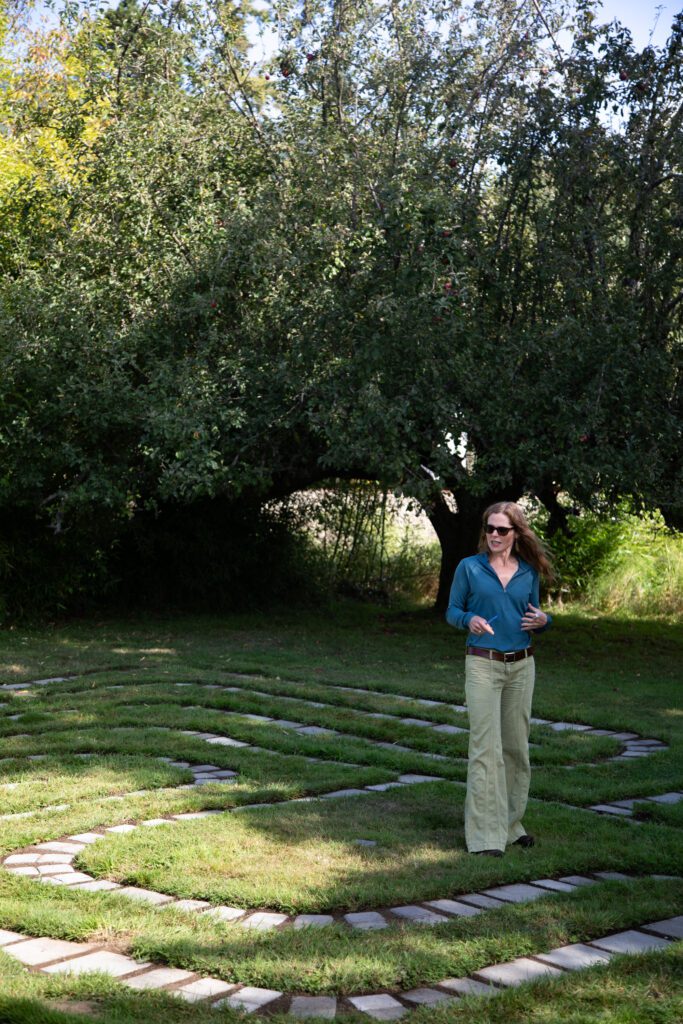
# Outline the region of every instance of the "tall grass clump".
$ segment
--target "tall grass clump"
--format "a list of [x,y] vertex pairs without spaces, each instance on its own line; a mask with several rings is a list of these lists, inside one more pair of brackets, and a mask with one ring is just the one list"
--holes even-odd
[[533,517],[535,526],[548,540],[553,552],[558,581],[551,596],[560,603],[572,601],[609,614],[675,616],[683,613],[683,536],[667,528],[659,512],[637,514],[627,505],[608,515],[582,509],[568,517],[568,533],[558,532],[548,538],[546,531],[547,517],[539,509]]
[[605,561],[600,571],[590,583],[585,596],[588,601],[597,608],[606,612],[643,615],[680,616],[683,612],[683,537],[662,531],[655,519],[640,520],[629,516],[621,541],[614,551]]

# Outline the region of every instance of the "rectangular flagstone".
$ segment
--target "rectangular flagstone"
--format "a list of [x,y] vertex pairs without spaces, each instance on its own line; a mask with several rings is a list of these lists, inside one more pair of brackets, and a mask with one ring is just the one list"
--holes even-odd
[[44,843],[37,844],[36,849],[43,851],[48,851],[62,853],[75,854],[83,851],[83,845],[79,843],[69,842],[46,842]]
[[402,997],[408,1001],[420,1005],[435,1005],[440,1003],[452,1001],[453,997],[445,993],[432,988],[423,987],[402,993]]
[[205,977],[173,990],[171,994],[178,996],[191,1003],[196,1002],[220,995],[223,995],[235,988],[235,985],[227,983],[219,979]]
[[324,927],[334,923],[334,919],[332,915],[320,914],[300,914],[295,919],[292,926],[297,929],[308,927]]
[[464,894],[460,899],[466,902],[485,909],[492,909],[499,908],[506,904],[502,900],[494,898],[490,896],[477,893]]
[[447,919],[441,915],[420,906],[414,905],[408,905],[391,908],[391,912],[397,916],[415,923],[428,924],[433,924],[444,923]]
[[628,880],[630,876],[621,872],[615,871],[595,871],[594,873],[596,877],[605,880]]
[[584,886],[597,884],[596,880],[582,875],[561,876],[560,881],[568,883],[575,886]]
[[656,796],[650,797],[649,800],[657,803],[668,804],[675,804],[683,800],[683,794],[676,792],[672,792]]
[[630,809],[614,805],[606,804],[597,804],[595,805],[590,805],[589,809],[600,813],[625,816],[631,816],[631,811]]
[[611,958],[611,954],[605,951],[601,951],[581,943],[577,943],[559,947],[547,953],[537,954],[537,958],[556,967],[562,968],[566,970],[579,970],[597,963],[607,963]]
[[279,913],[257,912],[252,914],[246,919],[240,922],[241,927],[261,931],[270,930],[282,924],[288,920],[288,915]]
[[70,840],[88,845],[92,844],[104,838],[104,836],[100,834],[92,832],[81,833],[70,837]]
[[210,908],[211,904],[207,901],[191,899],[182,899],[166,906],[172,906],[173,909],[178,909],[189,912],[204,910]]
[[365,791],[360,789],[348,788],[323,794],[321,794],[321,799],[333,799],[361,795],[365,795]]
[[366,789],[375,792],[383,792],[393,788],[403,788],[404,783],[396,782],[388,782],[390,783],[377,784],[366,787]]
[[91,892],[106,891],[113,891],[121,888],[121,884],[104,879],[97,879],[84,882],[80,882],[72,886],[72,888]]
[[564,881],[560,881],[552,879],[538,879],[540,880],[535,880],[530,884],[549,890],[559,892],[570,892],[574,890],[576,886]]
[[405,784],[413,784],[436,781],[444,781],[442,777],[438,777],[419,774],[407,773],[399,776],[398,781]]
[[474,916],[482,912],[480,908],[456,901],[448,899],[439,899],[432,901],[427,901],[427,905],[441,911],[458,916]]
[[463,728],[457,727],[453,725],[446,724],[435,725],[433,731],[446,734],[461,734],[469,732],[468,730]]
[[371,930],[380,929],[388,927],[387,922],[382,915],[377,912],[371,911],[357,912],[344,914],[344,918],[351,927],[361,930]]
[[193,820],[205,818],[210,816],[209,811],[203,811],[199,812],[189,812],[181,813],[173,815],[174,820]]
[[39,874],[38,868],[27,865],[20,865],[18,866],[7,866],[6,871],[17,875],[31,877],[37,877]]
[[0,929],[0,947],[4,947],[14,942],[26,940],[27,936],[22,934],[2,929]]
[[5,952],[27,965],[36,966],[79,954],[87,952],[92,949],[92,945],[45,938],[34,938],[5,948]]
[[282,993],[278,991],[249,986],[245,986],[237,992],[214,1004],[215,1007],[224,1006],[226,1005],[247,1012],[253,1012],[281,997]]
[[423,719],[411,717],[401,717],[398,724],[420,727],[433,727],[435,723]]
[[105,830],[108,832],[125,834],[132,831],[137,827],[131,824],[122,824],[117,826],[109,827]]
[[32,865],[39,861],[41,855],[36,853],[31,853],[27,854],[15,854],[7,857],[4,862],[4,866],[7,867],[14,865],[20,865],[24,866],[28,865]]
[[378,1020],[391,1020],[400,1018],[408,1012],[407,1008],[391,996],[386,994],[369,995],[349,997],[349,1002],[357,1009]]
[[506,987],[511,987],[546,976],[560,975],[562,973],[559,969],[547,964],[542,964],[525,957],[521,957],[507,963],[490,966],[474,972],[477,976]]
[[440,981],[439,985],[448,989],[454,991],[463,996],[492,996],[497,994],[500,990],[491,985],[480,982],[470,978],[454,978]]
[[591,940],[591,944],[614,953],[627,953],[634,954],[667,947],[670,943],[668,939],[646,934],[637,930],[627,930],[599,939]]
[[207,740],[208,743],[215,745],[220,745],[229,747],[242,748],[247,747],[250,745],[245,742],[235,740],[225,736],[215,736]]
[[142,820],[141,825],[149,827],[154,827],[162,825],[168,825],[172,823],[169,819],[163,818],[152,818],[154,819]]
[[225,906],[217,906],[205,912],[207,916],[224,921],[234,921],[244,916],[246,911],[242,909]]
[[659,921],[644,926],[649,930],[671,938],[683,939],[683,915]]
[[193,972],[177,969],[165,967],[161,967],[133,977],[123,980],[123,984],[135,990],[157,989],[172,984],[186,980],[193,977]]
[[292,998],[289,1010],[289,1014],[297,1018],[320,1017],[327,1019],[333,1019],[336,1014],[337,1003],[336,998],[332,997],[318,996],[296,996]]
[[119,894],[144,902],[159,906],[172,902],[174,897],[137,887],[131,886],[127,886],[119,889]]
[[153,966],[148,962],[138,962],[121,954],[105,951],[98,951],[81,956],[72,960],[56,963],[44,969],[48,973],[65,973],[82,974],[98,971],[114,977],[120,977]]
[[543,891],[525,883],[515,883],[504,885],[482,891],[487,895],[507,902],[518,903],[522,903],[534,900],[540,898],[544,895]]
[[68,886],[73,885],[77,883],[94,881],[93,877],[85,873],[73,871],[72,872],[49,876],[55,881],[60,882]]
[[333,730],[313,725],[309,725],[298,730],[302,735],[336,735],[336,732]]

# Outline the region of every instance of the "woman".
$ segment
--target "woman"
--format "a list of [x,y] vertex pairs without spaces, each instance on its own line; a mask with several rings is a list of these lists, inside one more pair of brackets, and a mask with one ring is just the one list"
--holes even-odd
[[548,628],[552,618],[539,608],[539,575],[552,576],[549,558],[543,544],[529,526],[520,507],[514,502],[498,502],[485,510],[478,554],[461,560],[455,573],[446,618],[450,625],[468,630],[466,666],[466,695],[470,726],[468,775],[465,811],[465,835],[468,852],[500,858],[509,843],[530,848],[536,840],[523,829],[522,820],[526,808],[530,777],[528,747],[529,725],[535,672],[531,636]]

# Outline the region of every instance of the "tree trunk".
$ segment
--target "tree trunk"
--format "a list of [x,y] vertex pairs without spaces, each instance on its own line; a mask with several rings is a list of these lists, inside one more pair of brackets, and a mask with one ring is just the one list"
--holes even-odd
[[438,591],[434,606],[434,610],[442,614],[446,611],[455,570],[462,559],[477,553],[483,511],[490,505],[498,501],[517,501],[522,493],[522,487],[514,486],[480,498],[475,498],[465,492],[461,492],[455,497],[454,509],[441,492],[426,511],[441,545],[441,560]]

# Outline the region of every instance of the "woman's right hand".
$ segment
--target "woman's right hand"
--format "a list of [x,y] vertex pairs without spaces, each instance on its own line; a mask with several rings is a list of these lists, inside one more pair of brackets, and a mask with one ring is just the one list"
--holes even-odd
[[495,635],[493,629],[483,617],[476,615],[472,617],[469,623],[469,631],[475,635],[480,635],[487,633],[491,635]]

